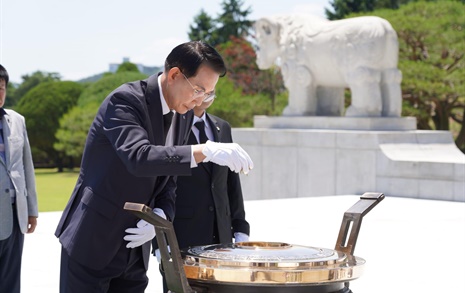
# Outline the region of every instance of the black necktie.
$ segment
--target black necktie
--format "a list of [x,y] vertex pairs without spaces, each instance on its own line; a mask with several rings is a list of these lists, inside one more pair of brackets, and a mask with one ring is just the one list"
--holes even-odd
[[163,116],[164,130],[164,134],[165,140],[168,133],[172,120],[173,114],[174,114],[171,110],[170,112],[164,115]]
[[202,120],[200,120],[196,122],[195,125],[199,131],[199,143],[202,144],[207,142],[208,138],[205,131],[205,122]]
[[[197,128],[199,131],[199,143],[202,144],[207,142],[208,138],[205,131],[205,124],[204,120],[199,120],[194,124]],[[201,165],[205,166],[205,167],[211,175],[212,167],[212,163],[210,162],[206,162],[208,163],[201,163]],[[194,135],[192,132],[190,133],[193,135]]]

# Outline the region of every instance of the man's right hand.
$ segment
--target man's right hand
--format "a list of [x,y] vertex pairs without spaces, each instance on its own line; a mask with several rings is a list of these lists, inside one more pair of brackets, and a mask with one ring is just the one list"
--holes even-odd
[[253,163],[249,155],[236,143],[220,143],[209,141],[207,141],[203,148],[202,152],[206,157],[202,162],[211,162],[223,166],[227,166],[233,171],[237,173],[242,172],[246,175],[253,167]]

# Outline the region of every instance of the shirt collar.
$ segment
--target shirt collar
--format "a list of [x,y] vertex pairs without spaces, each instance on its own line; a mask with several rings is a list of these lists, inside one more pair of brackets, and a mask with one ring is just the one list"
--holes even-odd
[[162,109],[162,111],[163,115],[164,115],[170,112],[170,110],[167,104],[164,96],[162,91],[161,80],[161,75],[159,75],[158,78],[158,83],[160,98]]
[[207,124],[207,121],[206,112],[204,111],[203,115],[200,117],[198,117],[194,115],[193,124],[193,125],[197,122],[201,120],[203,120],[206,128],[208,129],[210,127],[208,122]]

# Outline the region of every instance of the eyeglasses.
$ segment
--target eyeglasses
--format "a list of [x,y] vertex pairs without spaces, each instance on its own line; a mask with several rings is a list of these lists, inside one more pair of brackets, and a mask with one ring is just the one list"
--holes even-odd
[[194,92],[193,97],[195,99],[202,97],[203,97],[203,102],[209,102],[213,100],[216,96],[215,91],[209,92],[211,93],[206,93],[205,90],[196,88],[191,84],[186,76],[181,72],[185,79],[189,84],[192,88]]

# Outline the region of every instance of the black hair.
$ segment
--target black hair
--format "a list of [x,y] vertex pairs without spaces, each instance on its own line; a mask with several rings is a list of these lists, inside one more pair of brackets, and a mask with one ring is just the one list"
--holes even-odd
[[165,61],[165,72],[167,73],[172,67],[178,67],[187,78],[195,76],[200,65],[204,64],[210,67],[222,77],[226,74],[226,67],[222,57],[213,47],[202,41],[190,41],[176,46],[169,54]]
[[0,63],[0,80],[5,80],[5,84],[8,85],[9,80],[9,76],[7,71]]

